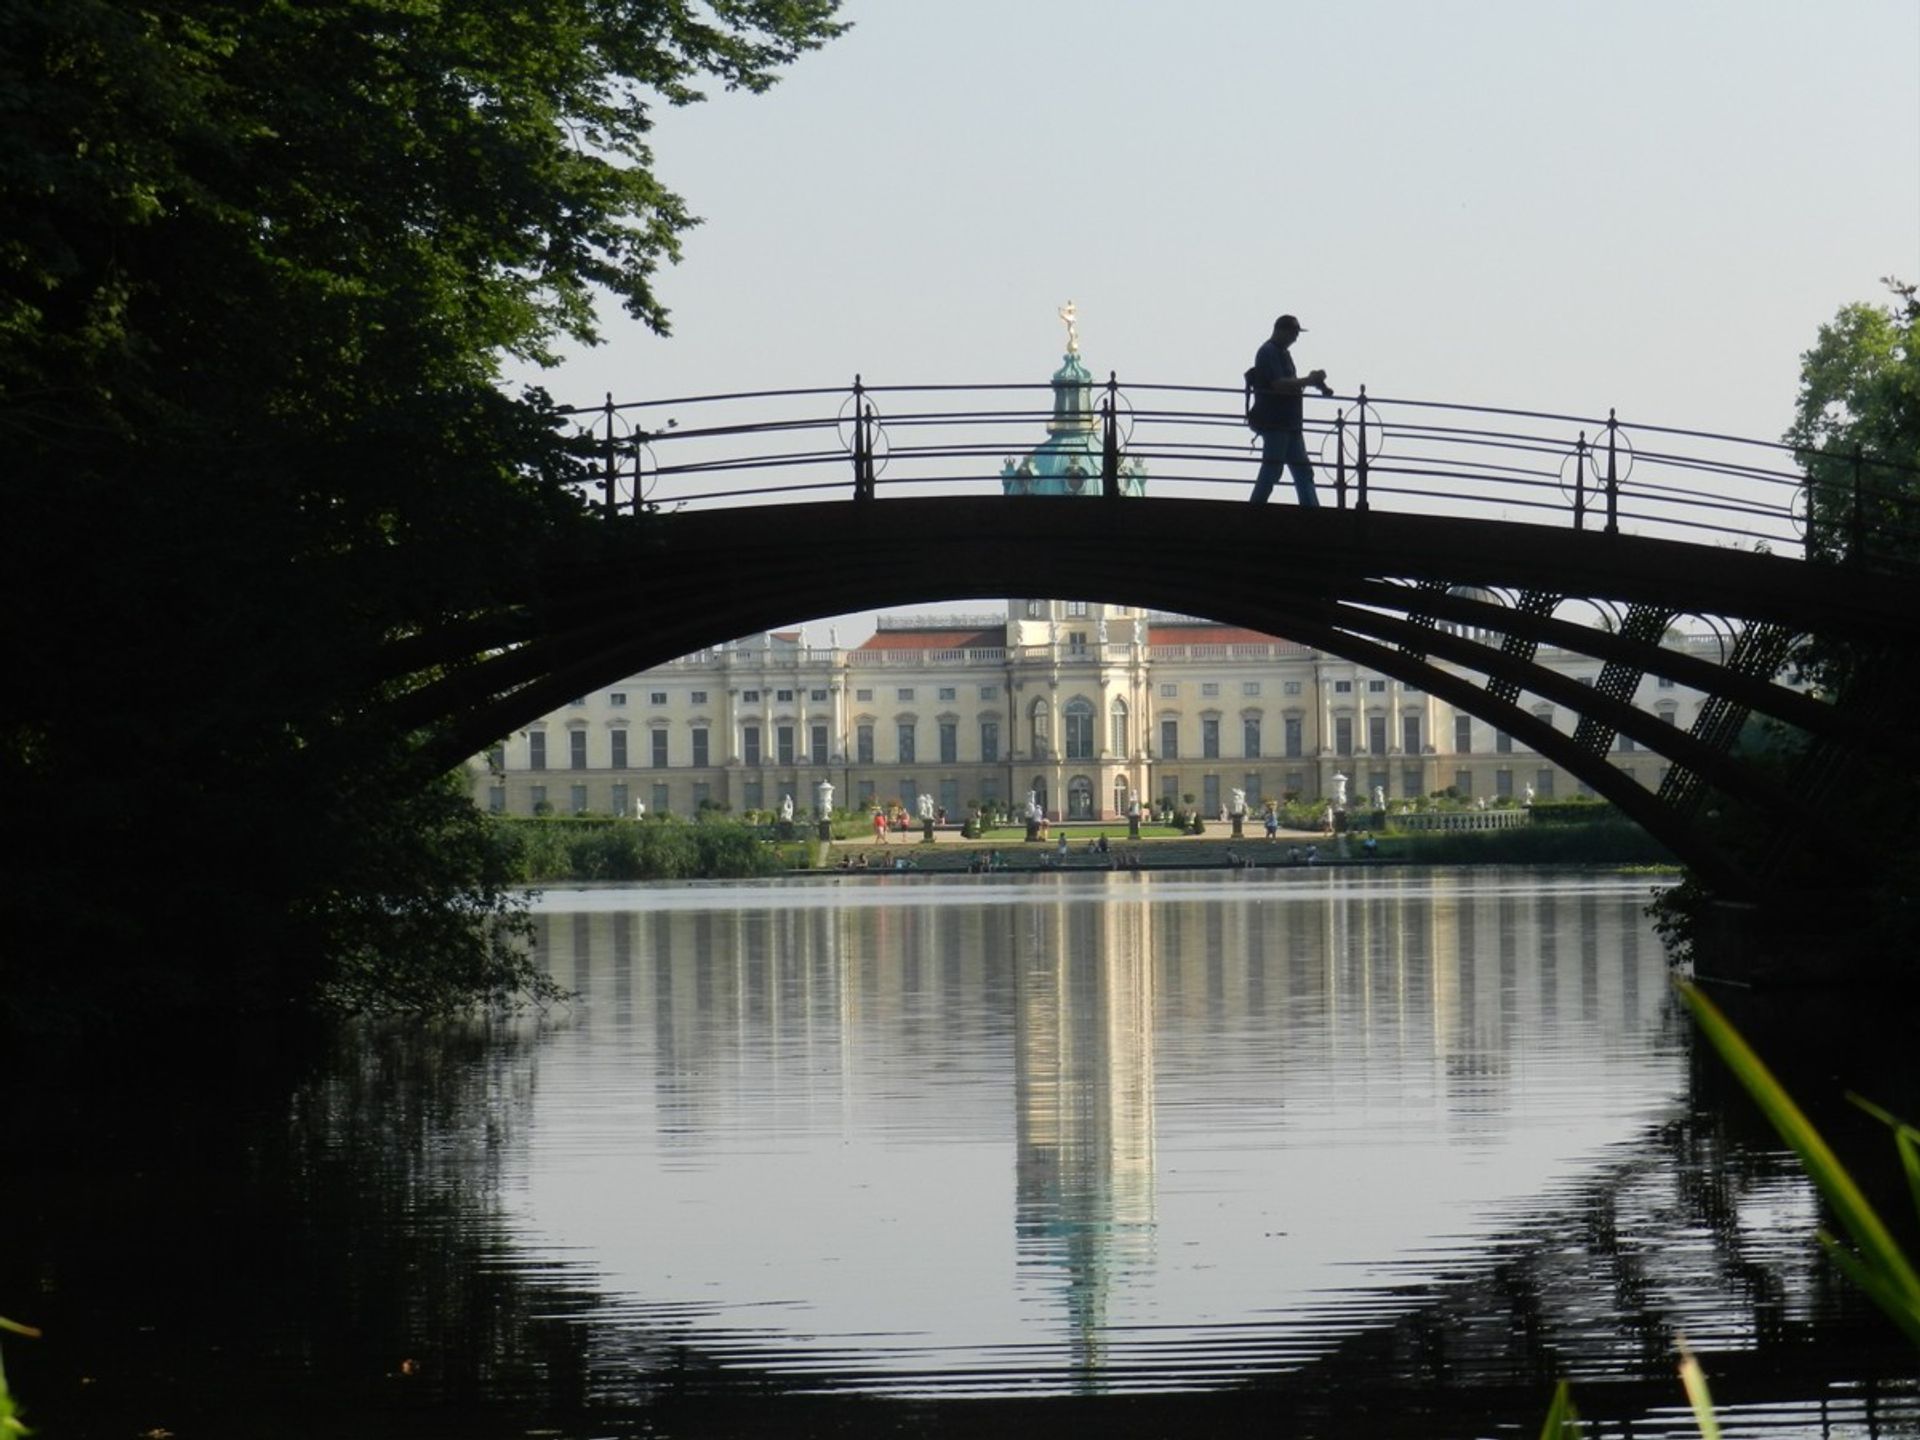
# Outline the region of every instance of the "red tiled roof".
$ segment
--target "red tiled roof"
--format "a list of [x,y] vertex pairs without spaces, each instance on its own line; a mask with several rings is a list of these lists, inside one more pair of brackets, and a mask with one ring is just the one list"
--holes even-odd
[[878,631],[858,648],[863,650],[995,648],[1004,647],[1006,640],[1005,626],[982,629],[966,628],[899,630]]
[[1149,645],[1202,645],[1277,644],[1293,646],[1294,642],[1247,628],[1210,625],[1152,625],[1149,630]]
[[797,643],[801,640],[803,631],[770,632],[771,638],[786,642]]

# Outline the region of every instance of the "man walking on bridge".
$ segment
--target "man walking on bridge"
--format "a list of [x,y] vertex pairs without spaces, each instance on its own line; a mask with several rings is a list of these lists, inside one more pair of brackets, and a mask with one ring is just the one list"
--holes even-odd
[[1305,448],[1302,393],[1309,385],[1330,396],[1324,370],[1315,370],[1300,378],[1289,349],[1304,329],[1295,316],[1285,313],[1275,320],[1271,337],[1259,347],[1253,367],[1246,373],[1251,402],[1247,414],[1248,425],[1262,437],[1262,458],[1251,499],[1256,505],[1267,501],[1283,468],[1290,470],[1302,507],[1318,507],[1312,468]]

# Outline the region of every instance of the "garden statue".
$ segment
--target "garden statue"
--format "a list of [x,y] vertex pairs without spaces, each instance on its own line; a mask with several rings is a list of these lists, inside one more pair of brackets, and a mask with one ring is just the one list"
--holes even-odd
[[1108,643],[1108,630],[1107,621],[1104,615],[1096,619],[1096,642],[1103,647]]
[[783,823],[791,823],[794,816],[794,804],[791,794],[783,794],[780,810],[780,817]]
[[644,819],[646,811],[645,802],[636,798],[633,803],[634,819]]
[[817,801],[817,812],[823,820],[831,815],[834,790],[834,786],[827,780],[821,780],[816,787]]
[[1232,816],[1242,816],[1246,811],[1246,791],[1241,788],[1233,788],[1230,792],[1230,800],[1229,811]]
[[1384,811],[1386,807],[1385,803],[1384,788],[1376,784],[1373,789],[1373,808],[1377,811]]
[[1348,776],[1343,772],[1336,772],[1333,778],[1335,789],[1333,800],[1333,809],[1338,810],[1345,810],[1347,806],[1347,794]]
[[935,814],[935,807],[933,797],[927,793],[921,793],[917,798],[917,808],[919,817],[923,821],[931,821]]
[[1529,784],[1525,786],[1524,805],[1530,807],[1533,805],[1535,797],[1535,790],[1533,785]]

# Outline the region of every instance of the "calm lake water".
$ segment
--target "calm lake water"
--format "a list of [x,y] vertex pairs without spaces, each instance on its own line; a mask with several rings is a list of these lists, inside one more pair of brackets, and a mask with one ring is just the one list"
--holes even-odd
[[[358,1434],[1061,1433],[1536,1434],[1555,1378],[1568,1375],[1597,1434],[1691,1434],[1669,1357],[1676,1334],[1705,1354],[1730,1434],[1920,1434],[1915,1356],[1818,1259],[1812,1192],[1693,1040],[1674,1004],[1640,880],[1498,871],[1281,870],[1239,874],[896,877],[549,892],[535,907],[541,963],[578,998],[549,1015],[489,1029],[368,1027],[291,1090],[244,1096],[220,1119],[129,1104],[101,1125],[131,1167],[35,1152],[22,1176],[33,1190],[0,1311],[47,1321],[52,1339],[6,1345],[10,1371],[49,1434],[305,1434]],[[1751,1017],[1757,1038],[1795,1036],[1787,1076],[1846,1137],[1862,1133],[1833,1101],[1852,1082],[1896,1106],[1913,1100],[1911,1060],[1896,1047],[1862,1078],[1837,1073],[1872,1046],[1823,1047],[1801,1003]],[[1889,1173],[1888,1208],[1902,1203],[1889,1145],[1868,1128],[1862,1154]]]

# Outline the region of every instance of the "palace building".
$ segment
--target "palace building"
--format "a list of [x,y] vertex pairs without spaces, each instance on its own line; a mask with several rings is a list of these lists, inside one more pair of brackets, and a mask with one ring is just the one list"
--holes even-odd
[[[1581,793],[1567,773],[1470,714],[1417,689],[1307,645],[1231,626],[1086,599],[1014,598],[992,613],[880,619],[873,637],[854,647],[812,643],[801,629],[734,640],[624,679],[537,720],[470,765],[476,802],[500,813],[692,813],[709,804],[736,811],[775,809],[788,794],[808,814],[820,780],[833,782],[837,806],[906,805],[925,792],[954,819],[975,802],[1023,803],[1030,790],[1056,818],[1109,818],[1168,799],[1217,814],[1239,788],[1254,808],[1267,799],[1332,797],[1340,773],[1356,797],[1419,797],[1451,787],[1466,798]],[[1001,473],[1005,493],[1099,497],[1101,449],[1090,378],[1071,335],[1045,440]],[[1671,724],[1691,725],[1704,697],[1651,675],[1634,701]],[[1665,761],[1616,738],[1615,765],[1648,788],[1660,785]],[[1601,662],[1542,646],[1535,661],[1592,682]],[[1533,714],[1570,732],[1577,718],[1538,701]],[[1129,462],[1122,477],[1128,494],[1145,494],[1145,469]],[[1670,643],[1717,646],[1707,637]]]

